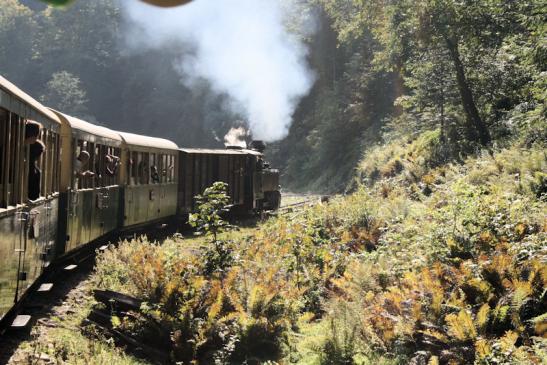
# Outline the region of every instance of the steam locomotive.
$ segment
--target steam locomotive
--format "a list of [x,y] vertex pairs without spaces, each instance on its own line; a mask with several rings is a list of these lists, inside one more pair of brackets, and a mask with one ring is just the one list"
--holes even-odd
[[[65,259],[75,252],[116,234],[128,232],[169,221],[183,221],[195,207],[194,197],[217,180],[228,184],[232,210],[242,212],[278,209],[280,202],[279,173],[264,162],[264,145],[256,141],[250,148],[212,149],[198,149],[180,148],[169,140],[111,130],[45,107],[4,78],[0,77],[0,321],[25,294],[50,264]],[[29,120],[42,124],[39,140],[46,146],[35,166],[40,170],[39,198],[29,200],[29,146],[25,144],[25,128]],[[83,167],[83,154],[88,156]]]

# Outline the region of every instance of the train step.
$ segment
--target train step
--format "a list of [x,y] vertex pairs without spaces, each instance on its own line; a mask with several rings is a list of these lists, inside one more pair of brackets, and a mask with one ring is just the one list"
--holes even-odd
[[97,249],[101,252],[102,252],[106,251],[109,247],[111,245],[104,245],[98,248],[100,249]]
[[37,292],[41,292],[43,293],[51,291],[51,290],[53,287],[53,283],[44,283],[40,285],[40,286],[37,290]]
[[31,318],[31,316],[29,315],[17,315],[11,325],[11,328],[16,329],[21,329],[25,328],[29,325]]

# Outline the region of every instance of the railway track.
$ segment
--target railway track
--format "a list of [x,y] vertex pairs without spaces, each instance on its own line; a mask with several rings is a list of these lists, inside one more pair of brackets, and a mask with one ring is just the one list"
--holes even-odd
[[283,198],[294,199],[298,201],[290,203],[286,205],[282,205],[278,210],[280,214],[284,214],[292,212],[296,209],[305,207],[326,202],[330,199],[331,195],[301,195],[292,194],[288,195],[284,195]]

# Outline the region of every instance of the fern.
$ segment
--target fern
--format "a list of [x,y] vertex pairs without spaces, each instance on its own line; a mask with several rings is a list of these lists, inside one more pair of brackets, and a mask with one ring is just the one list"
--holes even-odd
[[471,340],[475,339],[477,335],[473,322],[472,318],[470,314],[467,310],[462,309],[458,314],[450,314],[445,317],[448,327],[448,332],[458,340],[463,341]]
[[488,323],[490,316],[490,309],[489,305],[485,303],[481,307],[477,313],[475,321],[477,329],[481,332],[484,332]]

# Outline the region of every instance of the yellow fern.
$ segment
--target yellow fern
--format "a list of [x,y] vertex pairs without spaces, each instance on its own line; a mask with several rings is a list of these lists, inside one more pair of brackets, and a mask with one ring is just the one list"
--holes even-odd
[[499,340],[501,351],[506,352],[512,350],[519,336],[517,332],[511,331],[507,331],[503,337]]
[[476,356],[477,356],[479,360],[483,359],[490,355],[492,353],[492,349],[489,343],[484,339],[479,339],[475,342],[475,346]]
[[476,316],[476,320],[475,321],[477,329],[482,330],[485,328],[489,320],[490,308],[488,304],[483,304],[479,310]]
[[448,332],[452,335],[457,339],[461,341],[465,341],[471,339],[475,339],[477,335],[473,322],[472,317],[466,310],[462,309],[458,314],[450,314],[445,317],[445,319],[448,325]]

